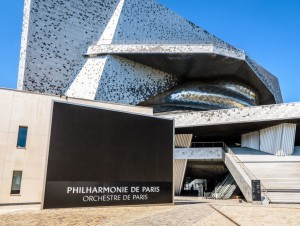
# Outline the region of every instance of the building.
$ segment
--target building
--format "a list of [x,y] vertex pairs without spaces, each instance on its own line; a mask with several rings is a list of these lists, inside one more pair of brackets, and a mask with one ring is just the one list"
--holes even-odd
[[[7,204],[30,203],[41,203],[43,199],[46,176],[47,165],[49,165],[48,157],[49,153],[50,138],[52,121],[53,106],[54,102],[76,104],[79,106],[86,106],[103,109],[110,109],[116,111],[152,116],[152,108],[138,107],[126,105],[105,103],[80,99],[61,97],[48,94],[40,94],[14,90],[0,89],[1,116],[0,141],[0,186],[0,204]],[[62,139],[66,139],[67,134],[64,134]],[[82,128],[82,132],[86,133],[86,129]],[[74,155],[65,157],[72,159]],[[66,125],[62,126],[67,127],[67,120],[65,120]],[[102,137],[99,135],[98,140]],[[65,114],[69,118],[69,114]],[[122,137],[126,137],[125,133]],[[93,162],[90,159],[89,163]]]
[[[22,96],[32,95],[36,97],[49,99],[48,110],[46,120],[51,113],[49,100],[64,98],[89,105],[106,106],[113,109],[124,108],[130,112],[152,113],[152,108],[156,116],[175,119],[174,190],[177,195],[187,193],[201,195],[214,198],[228,198],[234,195],[242,195],[249,202],[261,200],[261,194],[264,202],[300,202],[300,176],[298,172],[299,152],[295,146],[299,145],[298,131],[300,104],[283,104],[278,79],[248,56],[244,51],[227,43],[185,19],[153,0],[146,1],[138,0],[75,0],[61,1],[39,0],[25,0],[25,4],[18,83],[18,89],[40,94],[32,94],[16,91],[2,91],[5,104],[10,105],[14,101],[5,98],[6,93],[15,93]],[[9,190],[14,171],[18,160],[22,166],[26,158],[19,161],[17,157],[11,156],[10,161],[15,163],[3,168],[8,172],[3,174],[2,197],[2,203],[41,202],[42,195],[35,193],[41,191],[43,174],[39,171],[39,190],[33,193],[34,199],[29,196],[25,198],[10,196]],[[21,129],[27,124],[18,119],[13,129],[16,137],[17,128]],[[280,177],[273,174],[262,174],[268,170],[276,170],[280,166]],[[30,99],[28,107],[31,103],[34,109],[41,105]],[[2,152],[5,160],[10,151],[6,147]],[[43,148],[37,147],[47,153],[45,142]],[[7,126],[3,136],[10,133]],[[50,128],[47,120],[44,129]],[[9,118],[13,113],[5,112]],[[23,117],[31,116],[28,111]]]
[[[20,65],[18,83],[18,89],[42,93],[61,94],[71,97],[136,105],[183,107],[194,109],[215,109],[281,103],[282,99],[277,78],[263,68],[250,58],[245,52],[234,47],[181,17],[155,1],[129,0],[107,0],[103,1],[73,0],[63,2],[42,0],[26,0],[23,27]],[[172,95],[178,96],[173,100]]]

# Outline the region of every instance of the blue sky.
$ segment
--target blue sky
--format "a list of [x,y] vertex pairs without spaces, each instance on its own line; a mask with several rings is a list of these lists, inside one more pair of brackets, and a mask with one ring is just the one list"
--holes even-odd
[[[280,83],[283,96],[285,102],[291,102],[300,101],[300,68],[300,0],[210,0],[158,0],[159,2],[215,35],[235,46],[244,49],[251,57],[268,70],[279,78]],[[5,0],[1,2],[0,15],[0,87],[16,88],[17,78],[21,32],[23,8],[23,0]]]

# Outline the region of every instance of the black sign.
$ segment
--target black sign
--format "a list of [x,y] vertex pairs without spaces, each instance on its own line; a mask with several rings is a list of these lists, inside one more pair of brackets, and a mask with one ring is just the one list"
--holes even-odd
[[[90,107],[54,102],[52,120],[44,203],[44,208],[76,207],[87,206],[122,205],[151,204],[172,203],[173,193],[173,134],[174,130],[173,121],[149,116],[138,115]],[[110,189],[118,188],[118,193]]]
[[252,180],[252,201],[261,201],[261,187],[260,180]]
[[168,203],[172,203],[172,196],[168,195],[172,192],[172,183],[164,182],[122,182],[79,182],[75,181],[71,182],[56,181],[54,182],[47,182],[47,189],[51,191],[46,193],[45,201],[46,199],[47,201],[44,208],[53,208],[57,207],[57,203],[61,203],[59,207],[88,206],[103,206],[112,205],[145,204]]

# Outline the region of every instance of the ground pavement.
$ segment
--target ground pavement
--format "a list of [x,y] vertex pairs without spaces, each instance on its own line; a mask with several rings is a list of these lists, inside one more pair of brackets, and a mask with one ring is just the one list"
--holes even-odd
[[241,203],[237,200],[221,201],[201,199],[200,198],[179,197],[175,199],[175,205],[126,207],[112,207],[61,209],[49,210],[39,210],[39,205],[15,206],[0,206],[0,225],[7,225],[11,226],[16,225],[40,225],[116,225],[125,226],[138,225],[151,225],[155,226],[172,225],[188,226],[205,225],[247,225],[251,226],[258,225],[300,225],[300,205],[254,205],[246,203]]

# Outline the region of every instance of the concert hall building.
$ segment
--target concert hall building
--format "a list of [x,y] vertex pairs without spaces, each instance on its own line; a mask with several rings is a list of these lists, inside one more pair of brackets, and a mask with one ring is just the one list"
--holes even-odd
[[25,0],[18,81],[18,90],[0,89],[0,167],[0,204],[41,203],[43,208],[114,205],[160,204],[173,203],[175,195],[191,195],[217,199],[242,198],[249,202],[276,203],[300,203],[300,132],[300,103],[283,103],[278,79],[256,62],[244,51],[229,44],[170,10],[154,0],[70,0],[66,1],[50,0]]

